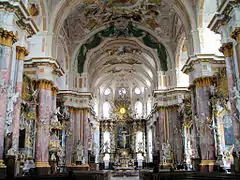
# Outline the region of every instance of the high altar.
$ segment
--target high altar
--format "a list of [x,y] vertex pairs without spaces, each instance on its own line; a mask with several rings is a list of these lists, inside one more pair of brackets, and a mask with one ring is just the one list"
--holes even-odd
[[129,170],[133,169],[137,166],[142,168],[142,163],[146,156],[146,145],[147,141],[146,136],[146,121],[143,119],[136,119],[133,114],[128,107],[129,107],[129,102],[124,97],[120,97],[115,100],[115,108],[113,118],[100,121],[100,129],[101,159],[105,165],[105,169],[113,167],[116,170]]

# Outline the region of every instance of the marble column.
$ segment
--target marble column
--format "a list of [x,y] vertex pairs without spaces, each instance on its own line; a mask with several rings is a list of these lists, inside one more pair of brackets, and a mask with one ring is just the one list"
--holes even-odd
[[212,171],[214,166],[215,160],[215,151],[214,136],[213,132],[208,126],[208,124],[211,118],[210,109],[211,108],[208,103],[210,96],[210,86],[212,85],[211,78],[212,77],[202,77],[204,78],[200,78],[195,81],[196,82],[197,110],[197,115],[198,117],[196,122],[198,129],[198,133],[200,140],[201,157],[201,161],[200,168],[201,166],[201,171]]
[[36,162],[36,167],[41,174],[47,174],[49,170],[49,147],[48,149],[49,144],[49,140],[50,134],[49,130],[50,126],[50,117],[52,113],[52,82],[48,80],[39,80],[39,106],[38,113],[39,115],[37,125],[37,129],[36,150],[35,158]]
[[184,161],[183,160],[183,145],[182,126],[181,128],[182,124],[181,126],[180,121],[181,120],[177,119],[178,115],[177,107],[176,106],[172,108],[171,117],[172,117],[172,121],[174,129],[175,133],[171,133],[174,134],[174,139],[173,143],[175,144],[171,144],[171,147],[174,147],[174,145],[176,149],[173,150],[175,150],[174,152],[175,156],[174,156],[178,162]]
[[196,118],[195,117],[197,113],[196,108],[196,89],[195,85],[191,85],[190,84],[189,89],[191,93],[191,103],[192,117],[193,127],[192,132],[193,130],[192,135],[193,133],[194,137],[191,137],[192,145],[192,147],[194,152],[193,156],[195,160],[196,159],[200,158],[200,150],[199,152],[200,148],[200,144],[199,139],[197,132],[196,126],[198,122],[196,122]]
[[84,124],[83,121],[84,123],[83,119],[84,115],[83,117],[83,109],[80,109],[80,129],[79,127],[80,138],[81,142],[84,142],[84,138],[83,131]]
[[57,95],[58,89],[57,87],[52,87],[51,91],[52,89],[52,112],[55,112],[57,108],[58,108],[56,103],[57,99]]
[[236,110],[234,100],[233,87],[234,89],[234,83],[233,66],[233,57],[232,59],[233,53],[233,45],[230,41],[230,43],[224,43],[220,49],[218,50],[223,53],[225,57],[226,68],[227,78],[228,80],[229,98],[231,105],[231,114],[235,114],[236,112]]
[[74,125],[74,121],[73,117],[74,115],[73,111],[74,111],[73,107],[69,107],[68,110],[69,108],[70,118],[69,128],[70,134],[69,132],[66,136],[66,151],[65,155],[66,159],[66,166],[70,166],[73,162],[72,163],[73,147],[74,143],[73,138],[73,133],[71,133],[73,130]]
[[[232,55],[233,57],[233,44],[231,43],[226,43],[222,45],[222,46],[219,50],[224,54],[225,58],[227,75],[228,83],[229,94],[229,98],[231,105],[231,114],[233,114],[233,115],[237,113],[236,106],[237,101],[236,103],[234,100],[234,96],[233,91],[234,85],[233,68],[232,62],[233,60]],[[232,118],[233,123],[234,135],[235,143],[236,145],[240,145],[239,142],[240,138],[240,134],[239,130],[240,126],[238,119],[234,118]],[[240,112],[238,112],[238,117],[239,119]],[[239,92],[239,89],[238,90]]]
[[[236,56],[235,56],[237,59],[237,61],[236,61],[238,65],[238,72],[240,73],[240,31],[240,27],[236,27],[232,34],[231,35],[231,36],[237,43],[235,47]],[[240,76],[240,74],[239,74],[238,76]]]
[[9,84],[9,80],[11,71],[12,55],[12,45],[17,41],[16,37],[13,33],[13,32],[5,30],[2,28],[0,28],[0,81],[1,79],[0,88],[0,137],[0,168],[5,168],[3,161],[4,144],[5,124],[6,107],[7,101],[7,88]]
[[[160,107],[159,112],[159,129],[156,130],[159,131],[160,136],[159,138],[159,142],[160,140],[158,147],[159,145],[158,149],[160,150],[160,159],[162,158],[163,154],[162,147],[163,143],[167,141],[166,129],[165,122],[165,107]],[[155,137],[154,135],[153,137]]]
[[79,140],[78,135],[79,132],[77,118],[77,111],[80,111],[78,109],[74,108],[73,111],[73,125],[74,123],[73,130],[73,135],[74,143],[76,146]]
[[[16,93],[19,93],[21,98],[22,87],[23,73],[23,68],[25,56],[26,56],[29,54],[25,47],[23,47],[17,46],[16,49],[17,53],[16,54],[16,58],[18,61],[17,75],[16,88]],[[12,147],[18,150],[19,142],[19,136],[20,130],[19,132],[20,126],[20,122],[21,104],[21,100],[19,97],[15,105],[14,106],[14,111],[13,128],[12,145]]]
[[88,111],[90,111],[86,108],[84,108],[83,113],[84,129],[84,135],[83,133],[84,137],[84,151],[86,162],[87,164],[88,162],[87,160],[89,159],[87,158],[88,156],[88,143],[89,131],[88,116]]

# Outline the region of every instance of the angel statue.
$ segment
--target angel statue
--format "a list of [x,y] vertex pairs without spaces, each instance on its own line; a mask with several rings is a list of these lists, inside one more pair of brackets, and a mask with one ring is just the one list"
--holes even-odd
[[58,107],[54,110],[56,111],[52,114],[51,120],[51,124],[56,124],[58,121],[58,115],[61,115],[60,111],[60,107]]

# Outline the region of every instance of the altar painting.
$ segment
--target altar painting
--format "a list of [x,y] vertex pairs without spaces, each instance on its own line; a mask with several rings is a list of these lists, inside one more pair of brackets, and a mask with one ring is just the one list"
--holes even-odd
[[123,149],[122,148],[126,149],[124,148],[129,148],[130,146],[129,128],[125,125],[121,125],[117,126],[116,133],[117,131],[117,148]]
[[223,117],[224,133],[225,141],[225,145],[232,146],[230,145],[234,144],[234,136],[232,122],[231,116],[228,114],[227,114]]

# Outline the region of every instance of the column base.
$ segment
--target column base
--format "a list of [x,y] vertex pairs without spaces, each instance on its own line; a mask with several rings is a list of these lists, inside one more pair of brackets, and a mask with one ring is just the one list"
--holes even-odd
[[50,174],[50,169],[49,162],[38,162],[34,163],[36,164],[36,173],[39,175],[46,175]]
[[215,161],[216,160],[201,160],[201,163],[199,164],[200,166],[200,171],[203,172],[213,172],[214,171]]

